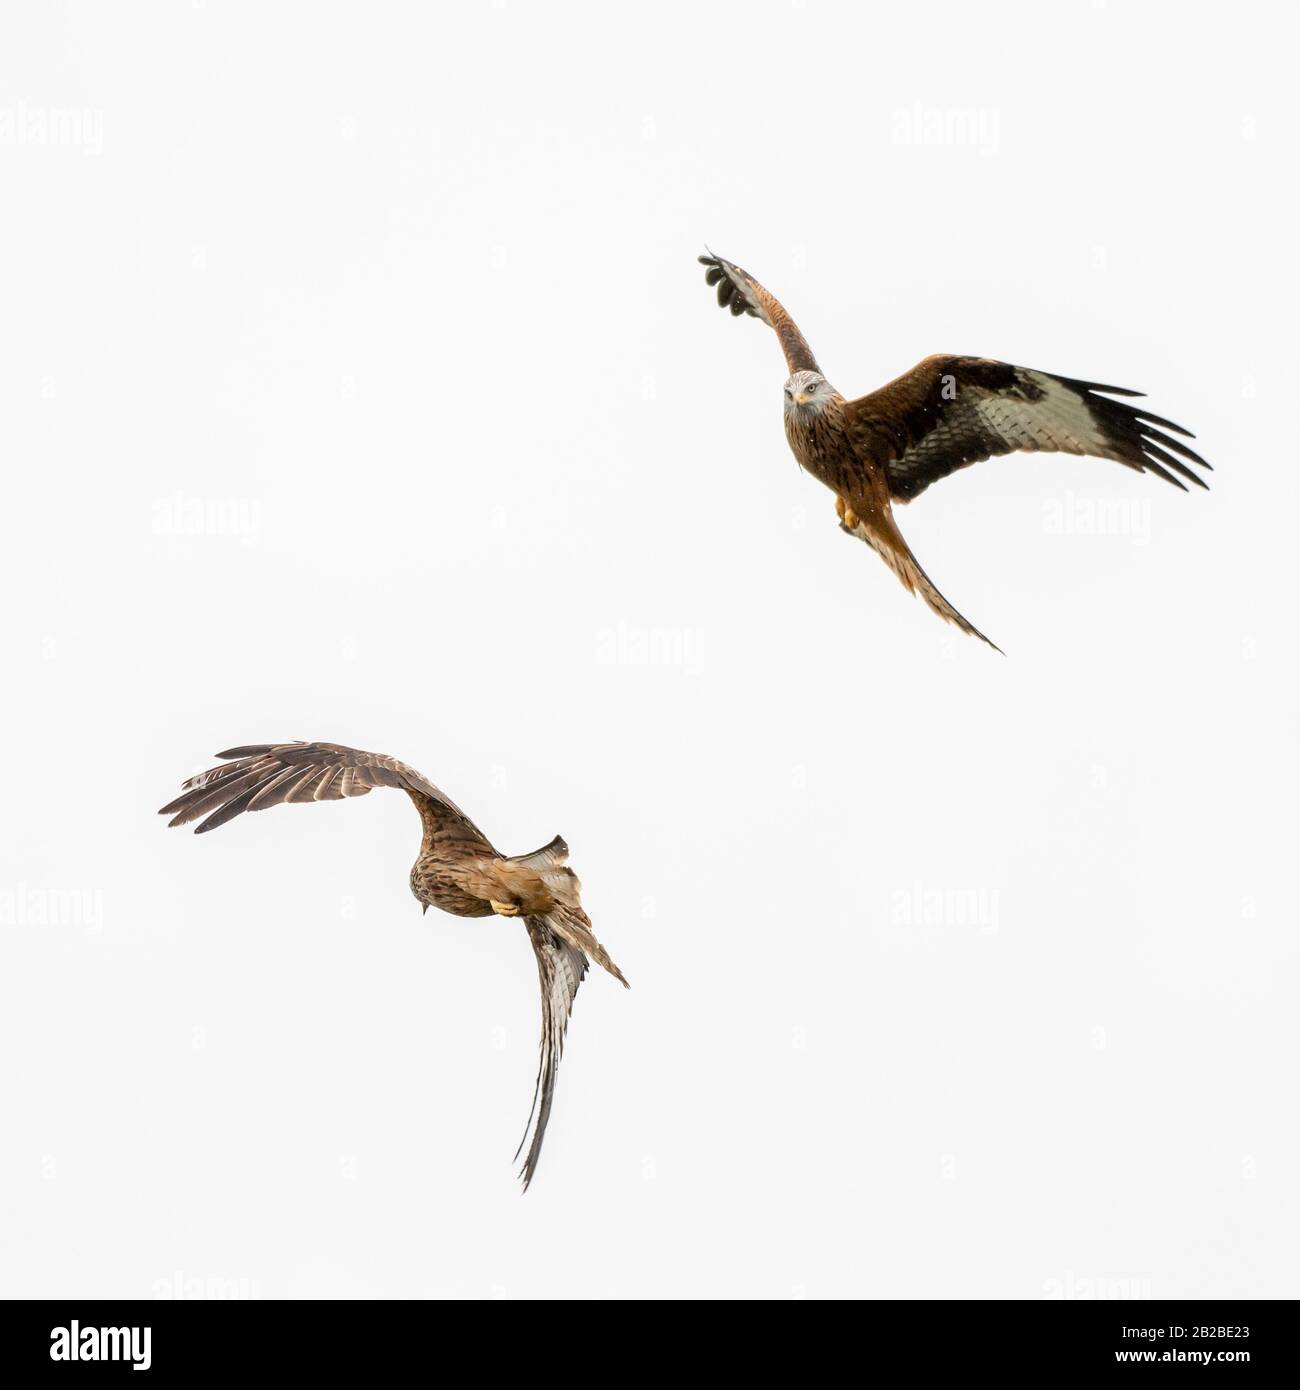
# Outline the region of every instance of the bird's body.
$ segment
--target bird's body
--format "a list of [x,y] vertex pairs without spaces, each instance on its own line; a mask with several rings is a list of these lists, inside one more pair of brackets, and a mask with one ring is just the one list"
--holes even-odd
[[908,503],[934,481],[972,463],[1005,453],[1047,451],[1106,457],[1139,471],[1150,471],[1186,491],[1182,478],[1206,486],[1186,462],[1210,468],[1201,457],[1167,431],[1190,438],[1179,425],[1111,397],[1141,394],[980,358],[936,354],[868,396],[849,400],[827,382],[801,332],[774,296],[738,266],[711,254],[699,257],[723,307],[759,318],[775,330],[791,374],[784,387],[786,438],[800,466],[834,493],[841,528],[871,546],[911,592],[919,593],[933,612],[994,646],[945,599],[912,554],[893,517],[893,503]]
[[790,378],[784,415],[784,427],[789,446],[803,469],[838,495],[859,490],[871,476],[850,466],[854,453],[844,414],[845,399],[816,373],[800,372]]
[[420,790],[407,791],[421,818],[424,836],[409,879],[412,893],[422,905],[463,917],[481,917],[500,912],[502,907],[514,907],[516,912],[545,914],[555,908],[555,899],[535,871],[498,854],[477,832],[471,833],[453,820],[449,826],[444,808]]
[[590,957],[626,986],[626,980],[595,937],[580,901],[580,882],[567,864],[568,847],[559,836],[538,850],[519,856],[502,856],[462,810],[419,773],[393,758],[333,744],[300,743],[238,747],[217,755],[227,762],[185,782],[183,794],[161,810],[177,826],[205,816],[195,833],[211,830],[242,813],[282,803],[330,800],[363,795],[379,785],[405,790],[420,815],[423,832],[419,852],[410,874],[410,889],[419,902],[460,917],[521,916],[535,954],[541,987],[543,1020],[540,1062],[533,1109],[524,1138],[533,1135],[523,1170],[525,1189],[531,1180],[540,1154],[570,1010]]

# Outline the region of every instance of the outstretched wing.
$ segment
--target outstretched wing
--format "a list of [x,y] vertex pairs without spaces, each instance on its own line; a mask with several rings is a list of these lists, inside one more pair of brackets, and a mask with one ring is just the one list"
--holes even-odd
[[367,794],[376,787],[394,787],[408,792],[431,831],[496,852],[468,816],[420,773],[391,757],[323,742],[297,742],[277,745],[254,745],[231,748],[215,756],[229,761],[185,781],[183,794],[162,808],[160,814],[172,816],[168,826],[179,826],[206,815],[194,833],[203,833],[226,823],[243,812],[262,810],[278,804],[342,799]]
[[1141,393],[1058,376],[987,359],[939,355],[927,358],[907,373],[873,393],[846,404],[849,430],[884,468],[892,496],[904,502],[916,497],[935,481],[977,461],[1018,451],[1049,451],[1108,458],[1140,471],[1149,471],[1186,491],[1183,478],[1202,487],[1208,486],[1184,459],[1209,470],[1210,464],[1169,432],[1192,439],[1190,432],[1166,419],[1112,397],[1138,397]]
[[719,305],[730,308],[733,315],[750,314],[774,329],[780,342],[790,374],[803,370],[819,371],[817,363],[805,339],[787,312],[771,293],[739,267],[710,253],[697,258],[706,268],[706,283],[716,285]]
[[537,960],[542,1004],[542,1021],[539,1063],[533,1103],[516,1158],[532,1134],[521,1175],[525,1192],[534,1176],[551,1111],[554,1089],[568,1022],[576,992],[587,971],[588,955],[627,987],[627,981],[592,932],[590,921],[579,906],[558,903],[555,910],[545,916],[530,916],[524,919]]

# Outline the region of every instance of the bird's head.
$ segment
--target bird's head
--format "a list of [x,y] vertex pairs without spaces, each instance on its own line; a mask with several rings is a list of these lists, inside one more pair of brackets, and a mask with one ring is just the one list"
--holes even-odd
[[794,415],[807,419],[818,415],[829,402],[834,394],[833,389],[820,373],[810,370],[801,370],[794,373],[784,385],[784,408],[787,416]]

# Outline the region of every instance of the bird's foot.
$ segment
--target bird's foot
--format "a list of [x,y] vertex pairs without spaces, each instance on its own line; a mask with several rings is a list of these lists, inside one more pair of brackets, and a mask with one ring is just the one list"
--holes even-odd
[[841,496],[837,495],[836,502],[837,514],[844,528],[850,531],[855,530],[859,523],[859,519],[849,503]]
[[489,900],[491,907],[495,913],[508,917],[511,916],[519,915],[520,909],[518,905],[505,903],[494,900]]

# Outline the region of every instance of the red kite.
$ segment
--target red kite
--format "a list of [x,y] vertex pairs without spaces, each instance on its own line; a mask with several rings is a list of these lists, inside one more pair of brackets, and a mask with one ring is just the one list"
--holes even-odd
[[894,521],[891,504],[909,502],[937,480],[980,460],[1019,451],[1047,451],[1108,458],[1141,472],[1148,470],[1185,491],[1184,479],[1204,488],[1208,485],[1183,460],[1210,469],[1210,464],[1165,430],[1187,438],[1195,437],[1173,422],[1110,397],[1138,397],[1139,392],[1063,377],[984,358],[936,355],[869,395],[848,401],[824,378],[803,335],[780,303],[743,269],[710,253],[699,258],[723,308],[760,319],[776,332],[791,375],[783,388],[786,437],[799,464],[835,493],[841,528],[872,546],[910,592],[918,592],[935,613],[994,646],[944,598],[916,560]]
[[464,917],[521,916],[536,955],[542,998],[540,1061],[532,1108],[521,1146],[533,1134],[521,1174],[525,1191],[534,1175],[551,1110],[556,1076],[573,1001],[591,958],[626,986],[627,981],[595,937],[580,901],[580,883],[567,864],[568,847],[560,836],[533,853],[507,857],[498,852],[462,810],[419,773],[390,757],[327,743],[297,743],[235,747],[215,755],[226,763],[185,781],[183,794],[161,809],[175,827],[205,816],[195,833],[211,831],[242,813],[286,803],[332,800],[365,795],[378,786],[404,790],[420,815],[424,837],[409,879],[412,892],[422,904]]

